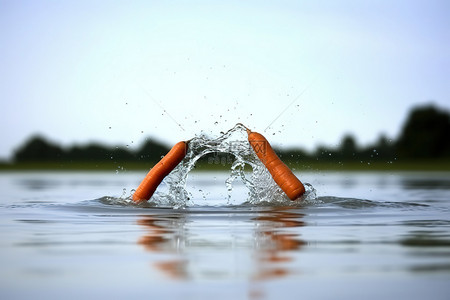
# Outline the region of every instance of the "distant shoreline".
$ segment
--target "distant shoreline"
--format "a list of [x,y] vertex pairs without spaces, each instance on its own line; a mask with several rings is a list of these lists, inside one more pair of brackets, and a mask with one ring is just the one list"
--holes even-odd
[[[336,171],[450,171],[450,112],[431,105],[417,106],[411,110],[400,134],[396,140],[391,140],[382,134],[375,143],[362,147],[358,145],[355,138],[350,134],[344,135],[341,142],[334,147],[318,146],[315,151],[309,152],[300,148],[284,149],[273,148],[281,160],[294,170],[313,171],[331,170]],[[34,135],[16,150],[10,161],[0,161],[0,171],[41,170],[69,171],[74,170],[107,171],[148,170],[164,156],[170,150],[168,146],[152,139],[147,139],[142,146],[134,150],[127,147],[112,147],[94,143],[65,147],[47,140],[44,136]],[[196,164],[196,170],[229,170],[231,166],[225,164],[234,160],[232,152],[225,151],[204,154]]]
[[[295,163],[286,163],[294,172],[345,171],[362,171],[360,172],[382,171],[450,171],[450,160],[412,160],[410,161],[396,161],[391,163],[385,162],[373,162],[349,161],[340,163],[336,162],[330,162],[306,161]],[[121,172],[130,171],[147,171],[154,165],[153,163],[131,162],[94,162],[30,162],[12,163],[4,162],[0,163],[0,172],[19,171],[115,171]],[[230,164],[212,164],[204,162],[199,162],[196,166],[195,171],[225,171],[230,170]]]

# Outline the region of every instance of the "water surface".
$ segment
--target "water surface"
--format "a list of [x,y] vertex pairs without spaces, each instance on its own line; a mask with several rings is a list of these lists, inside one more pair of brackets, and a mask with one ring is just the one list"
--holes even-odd
[[19,172],[15,173],[0,173],[0,216],[1,248],[0,299],[52,299],[89,297],[179,299],[305,299],[448,299],[450,294],[450,173],[370,173],[338,172],[298,173],[299,178],[316,188],[316,197],[303,203],[288,206],[275,203],[247,204],[248,187],[236,180],[230,198],[225,182],[229,173],[193,172],[186,183],[191,198],[189,206],[181,209],[133,205],[125,199],[139,183],[145,172],[102,173],[98,172]]

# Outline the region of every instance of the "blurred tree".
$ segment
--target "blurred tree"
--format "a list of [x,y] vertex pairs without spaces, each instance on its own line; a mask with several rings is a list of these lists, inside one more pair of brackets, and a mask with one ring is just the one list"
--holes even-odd
[[348,134],[343,137],[343,139],[341,143],[340,149],[338,149],[339,155],[343,158],[341,159],[347,160],[351,159],[355,157],[358,151],[355,138],[352,135]]
[[376,154],[377,158],[385,160],[393,160],[395,157],[395,150],[394,143],[389,139],[388,139],[386,135],[382,134],[379,138],[375,145],[373,147],[375,153],[376,151]]
[[290,161],[294,161],[296,162],[304,160],[305,158],[309,158],[309,157],[308,153],[304,150],[300,148],[282,149],[284,148],[274,148],[274,150],[277,154],[282,160]]
[[49,142],[44,138],[38,135],[33,136],[14,152],[14,160],[18,162],[27,161],[55,161],[60,160],[63,154],[63,150],[60,146],[53,144]]
[[116,147],[112,150],[110,150],[108,157],[110,159],[116,161],[122,161],[122,162],[126,161],[130,161],[135,160],[135,155],[126,148],[120,147]]
[[332,149],[322,145],[319,145],[312,156],[313,159],[321,161],[332,161],[337,159],[337,154],[338,152]]
[[167,153],[170,149],[165,145],[156,141],[149,139],[147,139],[141,147],[137,150],[136,155],[137,159],[139,160],[143,160],[151,162],[156,162],[160,160],[162,156],[167,154]]
[[110,159],[112,150],[100,144],[92,143],[84,146],[74,146],[70,148],[66,151],[65,158],[66,160],[75,161],[104,161]]
[[400,136],[396,144],[396,149],[399,157],[406,158],[438,158],[450,156],[450,116],[448,112],[440,110],[432,106],[418,107],[412,110],[404,126]]
[[363,161],[371,162],[372,161],[392,161],[396,158],[394,143],[383,134],[381,134],[375,143],[363,148],[363,149],[358,151],[357,157]]

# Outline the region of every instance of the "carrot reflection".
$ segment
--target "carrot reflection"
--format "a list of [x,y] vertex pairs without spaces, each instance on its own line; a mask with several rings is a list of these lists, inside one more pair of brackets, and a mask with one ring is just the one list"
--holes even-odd
[[[252,280],[264,280],[283,277],[291,274],[289,263],[293,262],[296,257],[293,253],[300,250],[306,243],[300,239],[300,235],[295,228],[305,226],[301,219],[303,215],[296,210],[289,208],[279,208],[275,209],[254,212],[242,211],[230,211],[225,213],[198,211],[176,213],[145,215],[138,220],[138,224],[145,228],[145,234],[138,239],[138,244],[143,246],[146,251],[159,254],[172,254],[174,258],[153,262],[152,266],[170,278],[180,280],[198,277],[211,279],[211,273],[217,278],[233,278],[237,276],[243,276]],[[231,264],[225,263],[230,260]]]
[[[139,239],[137,243],[143,246],[148,252],[165,253],[175,252],[180,238],[176,233],[175,229],[179,226],[183,228],[184,224],[182,224],[180,215],[177,214],[169,215],[153,215],[143,216],[137,223],[145,227],[147,231],[147,233]],[[182,259],[172,259],[172,260],[157,262],[152,265],[156,268],[161,271],[169,277],[173,279],[184,279],[187,277],[186,270],[186,261]]]
[[258,258],[261,266],[265,267],[256,274],[255,279],[262,280],[274,278],[283,277],[290,274],[287,267],[281,263],[293,261],[294,257],[289,255],[289,251],[296,251],[302,248],[307,243],[300,239],[298,233],[287,233],[282,231],[287,228],[300,227],[305,226],[305,222],[298,220],[304,216],[300,213],[278,209],[252,219],[259,224],[260,230],[258,234],[267,240],[267,247],[261,247],[258,253]]

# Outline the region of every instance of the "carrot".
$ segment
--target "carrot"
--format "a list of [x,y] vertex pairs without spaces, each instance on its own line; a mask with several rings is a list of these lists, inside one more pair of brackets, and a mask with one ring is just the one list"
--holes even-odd
[[274,180],[278,185],[286,194],[291,200],[295,200],[302,196],[305,192],[305,188],[302,183],[293,173],[280,159],[276,154],[267,140],[264,136],[256,132],[252,132],[247,128],[248,140],[256,154],[261,161],[266,167]]
[[162,181],[181,161],[185,156],[188,148],[187,142],[182,141],[174,145],[172,149],[150,170],[146,176],[142,181],[134,193],[132,199],[136,202],[140,202],[151,199],[150,198],[156,190],[159,185]]

